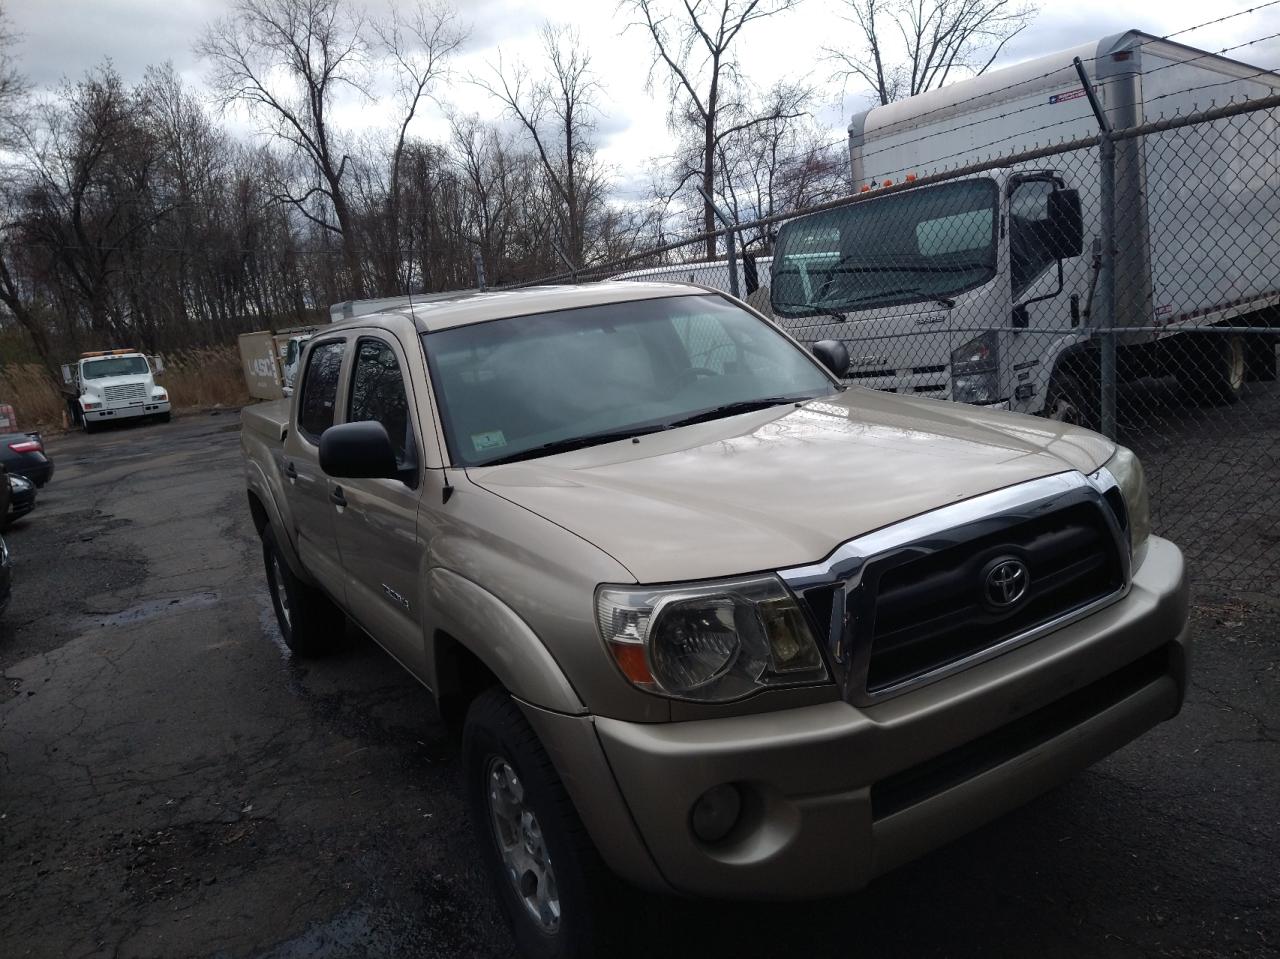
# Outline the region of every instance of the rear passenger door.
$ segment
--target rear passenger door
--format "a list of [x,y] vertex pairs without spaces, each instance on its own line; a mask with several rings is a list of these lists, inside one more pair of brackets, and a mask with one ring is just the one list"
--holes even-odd
[[282,466],[298,554],[303,565],[329,595],[340,603],[345,604],[345,576],[334,525],[335,511],[334,482],[320,470],[318,452],[320,436],[333,423],[339,406],[344,362],[348,348],[346,336],[317,339],[308,353],[295,409],[296,417],[285,441]]
[[349,612],[358,623],[408,668],[420,676],[425,675],[426,657],[422,634],[422,545],[418,533],[417,512],[422,486],[422,438],[402,346],[392,333],[371,330],[356,333],[347,384],[345,422],[377,421],[386,428],[402,472],[400,479],[345,479],[340,481],[344,504],[335,519],[336,530],[346,572],[346,592]]

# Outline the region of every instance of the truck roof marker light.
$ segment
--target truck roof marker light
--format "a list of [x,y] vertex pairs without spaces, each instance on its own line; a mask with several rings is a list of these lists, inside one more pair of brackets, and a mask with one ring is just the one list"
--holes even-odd
[[889,179],[884,180],[882,185],[885,187],[891,187],[893,184],[893,180]]
[[861,187],[859,192],[862,193],[871,192],[869,191],[873,188],[869,185],[864,184]]
[[905,182],[912,183],[916,181],[917,177],[915,173],[908,173],[905,178]]

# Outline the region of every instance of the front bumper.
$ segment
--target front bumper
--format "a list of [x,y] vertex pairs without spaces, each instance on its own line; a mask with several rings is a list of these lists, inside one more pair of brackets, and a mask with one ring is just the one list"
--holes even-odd
[[[1179,711],[1186,686],[1188,593],[1181,554],[1172,543],[1152,537],[1136,565],[1131,590],[1123,600],[1041,639],[924,687],[864,708],[838,702],[740,717],[648,725],[601,718],[566,719],[560,722],[591,724],[613,778],[566,776],[566,783],[602,855],[623,877],[693,895],[745,899],[812,898],[855,891],[875,877],[989,821],[1075,774]],[[690,807],[705,790],[725,782],[738,784],[745,800],[741,821],[724,841],[709,845],[695,838],[689,826]],[[559,744],[549,747],[562,772],[573,760]],[[534,721],[543,738],[558,732]]]
[[170,411],[171,407],[169,400],[163,401],[149,401],[132,405],[90,410],[82,410],[82,414],[89,422],[100,422],[147,416],[159,415]]

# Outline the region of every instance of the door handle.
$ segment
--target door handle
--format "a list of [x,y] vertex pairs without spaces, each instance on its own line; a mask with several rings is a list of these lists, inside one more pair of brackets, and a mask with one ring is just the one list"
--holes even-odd
[[285,471],[284,471],[287,478],[291,480],[296,480],[298,473],[293,463],[289,462],[286,466]]
[[339,507],[346,507],[348,503],[344,493],[340,486],[335,486],[330,492],[329,498],[333,504]]

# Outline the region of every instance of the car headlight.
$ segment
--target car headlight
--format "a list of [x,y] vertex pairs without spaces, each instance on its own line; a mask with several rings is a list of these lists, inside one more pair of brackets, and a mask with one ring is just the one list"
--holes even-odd
[[828,673],[803,611],[778,577],[770,575],[681,586],[657,587],[600,586],[596,595],[597,625],[609,651],[625,678],[638,687],[662,696],[704,702],[722,702],[741,698],[761,689],[826,681]]
[[161,388],[156,388],[153,392],[152,397],[154,400],[163,401],[167,401],[168,397],[167,391]]
[[34,484],[29,480],[24,477],[18,475],[10,474],[8,478],[10,489],[14,492],[24,493],[32,489]]
[[954,401],[966,403],[994,403],[999,401],[999,339],[996,331],[988,331],[962,345],[951,353],[952,392]]
[[1117,446],[1116,451],[1104,466],[1117,481],[1125,505],[1131,548],[1135,551],[1149,537],[1151,530],[1149,503],[1144,474],[1140,461],[1132,451],[1122,446]]

